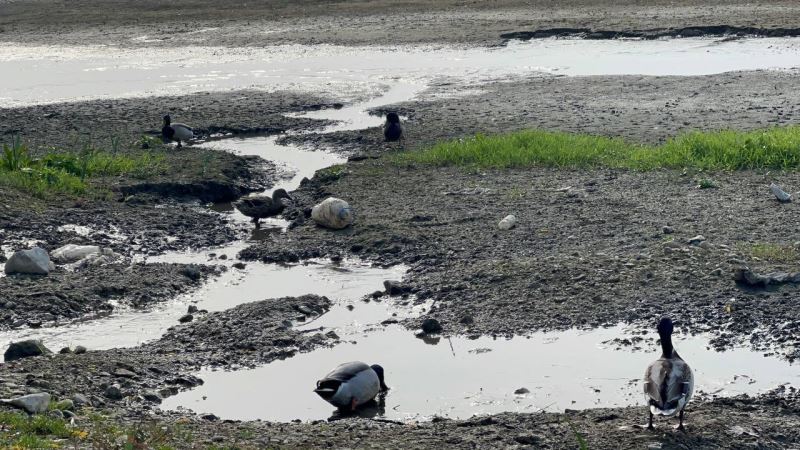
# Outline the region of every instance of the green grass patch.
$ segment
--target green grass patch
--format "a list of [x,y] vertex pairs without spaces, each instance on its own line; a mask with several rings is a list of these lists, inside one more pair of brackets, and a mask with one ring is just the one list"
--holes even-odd
[[19,449],[43,449],[68,447],[86,437],[85,432],[71,428],[63,419],[55,418],[44,415],[38,415],[30,417],[23,413],[7,411],[1,411],[0,416],[0,448]]
[[770,243],[744,243],[738,245],[739,250],[743,253],[752,257],[768,262],[789,264],[798,262],[800,258],[800,253],[796,247],[792,245],[785,245]]
[[0,158],[0,184],[30,193],[41,198],[54,194],[62,194],[77,196],[102,193],[104,189],[99,180],[105,177],[118,176],[128,176],[136,178],[143,178],[165,171],[164,154],[151,151],[144,151],[134,156],[117,154],[118,142],[112,141],[114,152],[108,152],[85,146],[79,151],[60,151],[52,150],[33,158],[26,145],[16,137],[11,144],[4,144]]
[[603,167],[640,170],[693,168],[703,170],[777,169],[792,170],[800,168],[800,126],[790,126],[745,132],[739,131],[693,132],[678,136],[661,145],[655,146],[633,143],[619,138],[551,131],[527,130],[508,134],[488,136],[480,135],[470,138],[439,143],[428,149],[403,153],[393,156],[396,163],[485,168],[568,167]]

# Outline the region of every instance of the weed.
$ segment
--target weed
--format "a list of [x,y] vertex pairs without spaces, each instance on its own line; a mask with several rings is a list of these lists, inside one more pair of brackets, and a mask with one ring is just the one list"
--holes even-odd
[[751,244],[739,244],[738,247],[740,251],[754,258],[770,262],[779,263],[796,263],[800,257],[800,253],[797,248],[791,245],[783,245],[771,243],[755,243]]
[[578,444],[580,450],[589,450],[589,446],[587,441],[585,439],[577,430],[573,423],[567,418],[567,422]]
[[698,188],[701,189],[707,189],[718,188],[718,186],[713,180],[709,179],[701,179],[698,184]]

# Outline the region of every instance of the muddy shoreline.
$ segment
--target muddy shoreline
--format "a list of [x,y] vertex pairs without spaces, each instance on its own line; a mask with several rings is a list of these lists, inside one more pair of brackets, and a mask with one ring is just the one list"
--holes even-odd
[[119,1],[114,3],[114,20],[108,16],[105,3],[94,0],[73,1],[66,4],[49,0],[0,3],[0,41],[40,44],[108,44],[124,46],[164,46],[187,45],[254,46],[285,44],[389,45],[427,43],[450,43],[472,45],[499,45],[505,41],[504,35],[527,37],[560,35],[566,30],[592,30],[587,35],[593,39],[623,36],[684,35],[688,32],[710,35],[767,34],[794,35],[800,15],[800,7],[794,2],[782,0],[761,4],[738,0],[716,0],[703,2],[651,0],[602,1],[576,0],[565,2],[550,0],[504,0],[496,2],[418,1],[323,2],[319,0],[287,1],[236,1],[221,10],[215,2],[207,0],[188,0],[166,5],[155,1],[133,2]]

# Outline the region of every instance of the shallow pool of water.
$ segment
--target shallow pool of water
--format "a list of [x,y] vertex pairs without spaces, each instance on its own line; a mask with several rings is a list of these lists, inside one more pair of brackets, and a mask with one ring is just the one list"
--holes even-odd
[[[342,339],[355,342],[299,355],[255,369],[235,371],[203,371],[198,374],[205,382],[202,386],[166,399],[161,407],[168,409],[183,407],[199,412],[215,414],[225,419],[285,421],[326,419],[337,415],[334,409],[312,392],[316,381],[339,363],[356,360],[383,365],[390,390],[381,403],[365,409],[358,414],[369,417],[377,416],[401,420],[428,419],[435,415],[456,418],[509,411],[528,412],[635,405],[643,404],[642,379],[646,366],[660,354],[653,344],[646,352],[606,345],[605,341],[626,335],[625,327],[552,333],[535,333],[527,337],[504,339],[462,337],[421,339],[399,326],[388,327],[346,335]],[[709,349],[707,336],[676,337],[676,348],[695,371],[695,392],[725,396],[763,392],[785,383],[800,384],[800,367],[741,347],[722,353]],[[519,388],[526,388],[529,393],[515,394]]]
[[392,85],[426,85],[435,79],[447,78],[460,83],[476,83],[492,79],[535,74],[572,76],[633,74],[654,75],[700,75],[730,71],[800,67],[800,38],[760,38],[733,40],[688,38],[657,40],[600,40],[552,39],[517,42],[499,48],[465,48],[449,46],[351,47],[325,45],[307,46],[294,45],[256,48],[197,47],[124,49],[105,46],[32,46],[10,43],[0,44],[0,57],[4,70],[4,79],[0,89],[0,101],[5,107],[81,99],[129,97],[155,95],[179,95],[203,91],[250,88],[274,91],[287,89],[336,95],[351,98],[377,93]]
[[[309,261],[303,264],[285,266],[272,264],[250,263],[242,270],[231,267],[236,253],[241,249],[241,244],[225,249],[214,249],[199,253],[188,252],[164,255],[147,261],[208,263],[227,265],[229,270],[196,291],[146,311],[139,311],[122,308],[107,317],[63,326],[9,331],[0,333],[0,347],[22,339],[42,339],[47,347],[55,351],[65,346],[82,345],[93,350],[133,346],[161,337],[169,327],[176,325],[178,318],[186,314],[189,304],[211,312],[225,310],[241,304],[265,299],[308,294],[324,295],[336,301],[338,305],[356,304],[360,308],[371,308],[367,317],[376,322],[390,318],[399,311],[407,309],[390,302],[362,305],[361,297],[383,288],[383,281],[389,279],[400,280],[405,273],[406,267],[399,266],[388,269],[376,268],[356,260],[346,260],[339,264],[322,261]],[[231,259],[223,260],[209,258],[208,253],[224,254]],[[349,328],[356,329],[364,322],[347,323]]]

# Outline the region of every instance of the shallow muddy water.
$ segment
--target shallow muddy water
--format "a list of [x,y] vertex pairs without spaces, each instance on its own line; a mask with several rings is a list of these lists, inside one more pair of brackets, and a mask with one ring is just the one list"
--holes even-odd
[[[627,335],[623,326],[589,331],[574,330],[555,333],[535,333],[529,336],[506,339],[451,337],[421,339],[401,327],[390,326],[368,332],[352,333],[342,337],[346,342],[335,347],[302,354],[255,369],[236,371],[204,371],[197,374],[206,382],[202,386],[166,399],[162,407],[169,409],[184,407],[203,413],[212,413],[226,419],[285,421],[326,419],[338,413],[312,391],[317,380],[338,364],[353,360],[382,364],[386,372],[386,382],[391,388],[382,403],[358,412],[362,416],[398,419],[428,419],[435,415],[456,418],[509,411],[530,412],[644,404],[641,380],[646,366],[660,355],[654,340],[636,352],[629,347],[617,348],[604,342]],[[763,392],[785,383],[800,384],[800,367],[741,347],[721,353],[707,348],[707,336],[676,337],[675,346],[693,369],[695,376],[695,393],[724,396]],[[528,393],[514,394],[520,388],[529,389]]]
[[0,45],[0,58],[5,76],[0,91],[0,101],[3,106],[19,106],[81,99],[112,98],[157,95],[181,95],[193,92],[250,88],[269,90],[297,90],[335,95],[351,99],[377,93],[392,85],[426,85],[438,78],[466,84],[507,77],[565,75],[570,76],[631,74],[654,75],[700,75],[740,70],[800,67],[800,38],[772,38],[725,40],[696,38],[664,40],[607,40],[551,39],[516,42],[497,48],[463,48],[448,46],[407,46],[401,47],[281,46],[258,48],[195,47],[147,49],[124,49],[102,46],[65,47],[51,46],[30,46],[5,43]]
[[[186,313],[190,304],[209,311],[220,311],[245,303],[271,298],[309,294],[325,295],[343,305],[352,303],[359,304],[362,297],[382,288],[383,281],[389,279],[401,280],[406,269],[400,266],[388,269],[375,268],[356,260],[347,260],[339,264],[320,261],[309,261],[303,264],[284,266],[268,264],[250,263],[242,270],[230,267],[241,246],[234,246],[226,249],[217,249],[199,253],[176,253],[150,259],[151,262],[202,262],[229,266],[228,271],[205,285],[199,290],[158,307],[145,311],[121,309],[104,318],[58,327],[18,330],[0,333],[0,345],[6,346],[10,342],[25,339],[43,339],[46,346],[55,351],[65,346],[82,345],[93,350],[133,346],[161,337],[168,327],[176,325],[179,318]],[[387,302],[373,304],[368,317],[376,323],[391,317],[397,310],[397,306]],[[226,260],[210,259],[208,253],[224,254],[230,258]],[[355,328],[359,322],[348,324]]]

